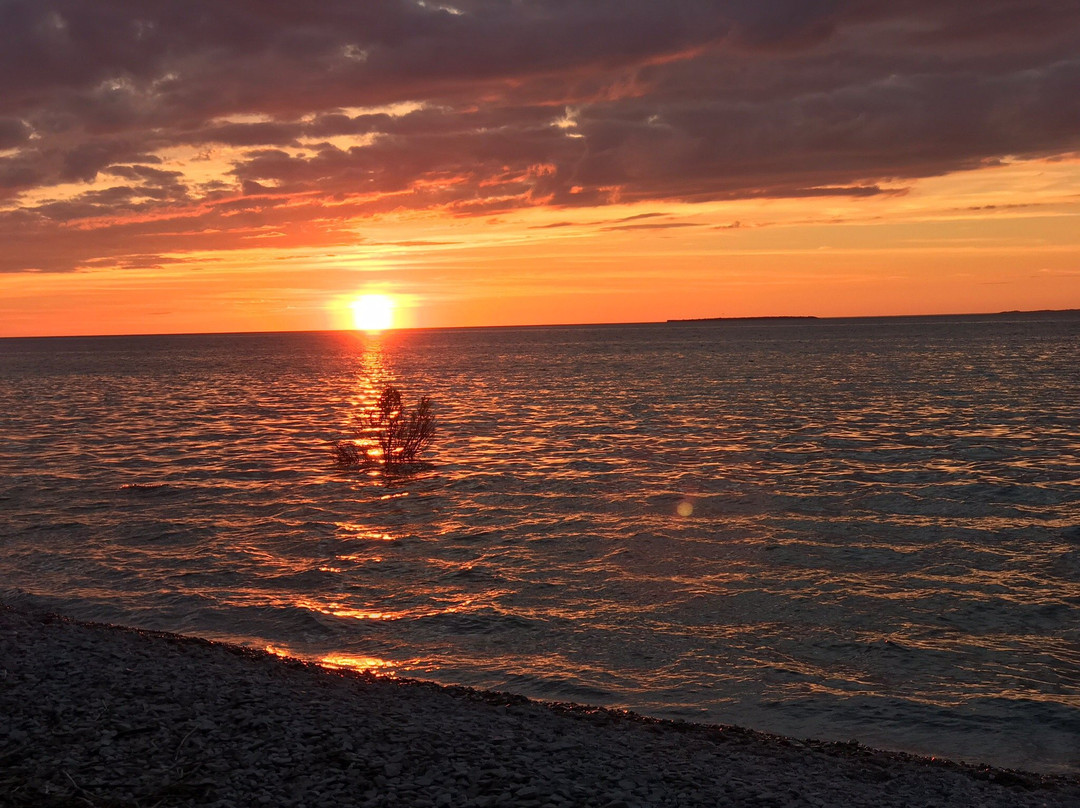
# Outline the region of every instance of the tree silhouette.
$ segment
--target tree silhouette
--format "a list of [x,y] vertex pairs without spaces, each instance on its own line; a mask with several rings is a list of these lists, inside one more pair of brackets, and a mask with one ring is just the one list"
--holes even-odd
[[406,413],[400,391],[392,385],[386,385],[375,403],[363,416],[364,427],[356,432],[357,441],[339,441],[334,445],[335,457],[340,464],[351,466],[378,464],[391,468],[417,462],[419,455],[434,439],[436,421],[431,398],[424,396],[410,412]]

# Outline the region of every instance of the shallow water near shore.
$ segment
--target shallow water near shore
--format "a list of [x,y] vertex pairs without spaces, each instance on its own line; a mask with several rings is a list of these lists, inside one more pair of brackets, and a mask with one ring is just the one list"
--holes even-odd
[[[816,737],[1045,771],[1080,772],[1080,407],[1080,319],[1074,313],[1019,316],[388,332],[0,340],[0,596],[88,619],[223,639],[346,665],[557,700],[627,707],[653,716],[738,724],[797,737]],[[427,470],[397,478],[337,468],[329,452],[386,380],[436,400],[441,428]]]

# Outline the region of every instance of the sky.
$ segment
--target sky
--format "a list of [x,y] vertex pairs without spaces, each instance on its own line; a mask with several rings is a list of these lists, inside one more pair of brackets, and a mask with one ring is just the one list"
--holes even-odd
[[353,327],[353,303],[361,295],[384,295],[396,302],[395,324],[407,327],[642,321],[721,316],[862,316],[1080,307],[1080,4],[1073,0],[526,0],[183,0],[0,0],[0,336],[308,330]]

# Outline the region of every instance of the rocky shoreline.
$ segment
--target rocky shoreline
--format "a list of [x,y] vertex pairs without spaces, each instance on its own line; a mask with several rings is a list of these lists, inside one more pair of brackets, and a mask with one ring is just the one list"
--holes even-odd
[[525,808],[675,806],[1080,806],[1080,777],[1042,775],[926,759],[847,744],[801,741],[736,728],[654,720],[618,711],[532,701],[519,696],[331,670],[253,650],[176,635],[88,623],[0,606],[0,806],[135,808],[157,806],[408,806],[417,808],[515,806]]

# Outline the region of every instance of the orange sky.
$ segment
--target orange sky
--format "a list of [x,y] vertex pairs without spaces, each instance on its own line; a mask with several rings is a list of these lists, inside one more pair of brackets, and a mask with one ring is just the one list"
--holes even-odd
[[907,2],[890,9],[862,3],[642,3],[629,9],[602,1],[579,9],[556,3],[329,3],[299,20],[280,8],[262,14],[196,2],[203,16],[108,1],[89,12],[76,2],[25,3],[1,34],[0,69],[0,336],[296,330],[351,327],[350,303],[360,294],[387,294],[397,299],[399,327],[638,321],[715,316],[790,315],[845,316],[1080,308],[1080,58],[1080,14],[1049,2]]

